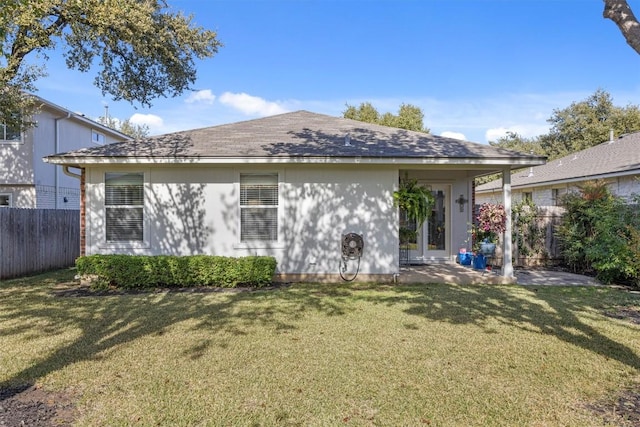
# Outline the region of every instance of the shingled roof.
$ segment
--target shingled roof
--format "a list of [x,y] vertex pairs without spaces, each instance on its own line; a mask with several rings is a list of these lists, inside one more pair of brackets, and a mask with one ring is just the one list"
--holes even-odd
[[334,158],[404,159],[409,162],[424,163],[426,159],[445,159],[449,162],[467,163],[471,160],[500,164],[542,164],[545,158],[517,153],[481,144],[417,132],[383,126],[303,111],[298,111],[252,120],[167,134],[134,141],[126,141],[103,146],[87,148],[51,156],[45,159],[51,163],[68,164],[78,164],[126,161],[156,161],[163,159],[168,162],[192,159],[212,161],[230,159],[280,159],[287,161]]
[[[523,188],[561,183],[582,181],[605,178],[615,176],[640,174],[640,132],[620,136],[621,137],[552,161],[544,165],[525,169],[512,173],[511,184],[512,188]],[[502,189],[502,180],[498,179],[476,187],[476,192],[484,192]]]

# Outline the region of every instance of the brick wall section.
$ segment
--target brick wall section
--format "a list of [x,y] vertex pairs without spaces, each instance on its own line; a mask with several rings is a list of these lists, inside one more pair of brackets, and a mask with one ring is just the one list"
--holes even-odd
[[85,185],[86,177],[86,172],[85,168],[81,168],[80,189],[80,256],[85,256],[86,240],[86,197]]

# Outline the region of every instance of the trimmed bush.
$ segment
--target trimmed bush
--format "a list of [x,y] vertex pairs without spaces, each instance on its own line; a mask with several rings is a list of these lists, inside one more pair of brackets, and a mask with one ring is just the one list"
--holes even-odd
[[207,286],[231,288],[239,286],[262,287],[270,284],[276,268],[276,260],[272,257],[251,256],[239,258],[201,255],[191,256],[163,256],[113,255],[91,255],[78,258],[75,263],[80,276],[84,279],[90,281],[92,287],[102,289],[109,287],[116,287],[124,289],[132,289],[162,287],[180,287]]

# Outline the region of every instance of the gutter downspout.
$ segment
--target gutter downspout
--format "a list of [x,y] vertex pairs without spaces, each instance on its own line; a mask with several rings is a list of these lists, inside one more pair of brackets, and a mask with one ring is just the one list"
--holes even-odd
[[63,173],[68,176],[73,177],[71,178],[81,179],[81,174],[79,174],[72,172],[69,170],[70,166],[64,165],[63,168]]
[[[59,122],[59,121],[71,118],[71,112],[67,112],[68,115],[54,119],[55,125],[55,154],[59,154],[60,150]],[[59,209],[59,167],[56,165],[54,177],[55,197],[55,209]]]

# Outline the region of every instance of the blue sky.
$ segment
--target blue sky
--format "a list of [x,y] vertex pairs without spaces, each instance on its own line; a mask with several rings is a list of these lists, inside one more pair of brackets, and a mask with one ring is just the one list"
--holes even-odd
[[[38,81],[39,96],[92,118],[103,115],[107,104],[111,116],[149,125],[152,134],[216,125],[302,109],[340,117],[347,106],[369,101],[381,112],[396,112],[401,103],[417,104],[425,114],[425,124],[434,134],[456,136],[482,143],[495,139],[509,129],[527,137],[546,133],[553,110],[567,107],[571,102],[583,100],[599,88],[610,92],[616,105],[640,104],[640,57],[628,45],[613,22],[602,17],[602,0],[205,0],[167,0],[172,8],[193,15],[196,24],[216,31],[224,45],[215,57],[197,63],[199,76],[194,91],[177,98],[157,99],[150,108],[110,100],[92,85],[93,75],[67,70],[59,52],[51,52],[46,66],[49,76]],[[640,17],[640,0],[630,0],[630,5]]]

